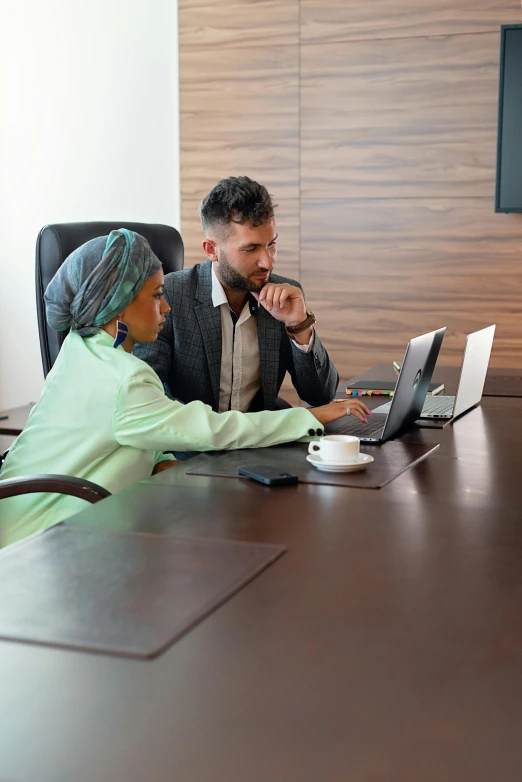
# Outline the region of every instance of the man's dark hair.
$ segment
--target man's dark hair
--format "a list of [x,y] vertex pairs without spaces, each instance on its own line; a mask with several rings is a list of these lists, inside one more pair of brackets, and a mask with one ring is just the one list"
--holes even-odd
[[203,199],[199,207],[199,214],[205,236],[210,226],[226,232],[227,225],[233,222],[240,224],[248,223],[253,227],[257,227],[266,223],[274,216],[274,210],[276,206],[266,188],[246,176],[231,176],[218,182]]

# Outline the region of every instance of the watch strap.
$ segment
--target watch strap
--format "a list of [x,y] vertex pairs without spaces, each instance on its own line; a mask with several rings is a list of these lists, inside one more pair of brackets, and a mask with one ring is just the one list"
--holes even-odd
[[307,316],[305,320],[295,326],[291,327],[286,327],[286,332],[290,335],[294,335],[302,332],[306,330],[312,326],[316,322],[316,318],[313,312],[306,310]]

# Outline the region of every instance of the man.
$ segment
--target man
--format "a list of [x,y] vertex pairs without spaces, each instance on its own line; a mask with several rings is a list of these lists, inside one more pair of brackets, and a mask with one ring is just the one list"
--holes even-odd
[[218,412],[237,410],[244,412],[275,409],[279,390],[288,370],[298,395],[312,406],[324,405],[334,399],[339,377],[314,328],[315,317],[306,307],[300,283],[272,273],[276,260],[277,236],[273,203],[266,188],[243,175],[221,180],[201,202],[199,210],[204,236],[202,246],[208,260],[192,268],[169,274],[165,278],[164,295],[171,309],[155,344],[136,346],[134,353],[150,364],[163,382],[167,395],[184,403],[200,399]]

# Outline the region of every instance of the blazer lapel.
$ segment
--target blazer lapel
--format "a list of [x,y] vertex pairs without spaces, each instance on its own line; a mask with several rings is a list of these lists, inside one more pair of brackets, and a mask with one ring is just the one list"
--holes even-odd
[[195,313],[202,336],[206,354],[214,399],[214,409],[218,411],[219,405],[220,379],[221,368],[222,346],[221,312],[219,307],[214,307],[212,301],[211,261],[207,261],[201,264],[196,295],[197,303],[194,308]]
[[257,315],[257,327],[260,363],[261,385],[266,409],[273,409],[277,398],[279,365],[281,341],[281,324],[268,313],[263,307],[259,305]]

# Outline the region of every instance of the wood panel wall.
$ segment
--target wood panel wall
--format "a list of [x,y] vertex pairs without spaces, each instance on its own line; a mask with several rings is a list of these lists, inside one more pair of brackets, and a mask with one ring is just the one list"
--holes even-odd
[[448,329],[441,356],[444,363],[460,364],[466,332],[495,321],[497,326],[492,365],[522,367],[522,215],[494,214],[494,197],[500,24],[522,22],[521,0],[298,0],[179,0],[182,234],[187,248],[187,266],[201,261],[201,231],[197,215],[198,202],[220,177],[243,172],[266,184],[279,205],[277,216],[280,232],[278,270],[302,281],[310,307],[317,313],[319,332],[342,376],[346,377],[379,362],[400,358],[409,337],[444,324]]

